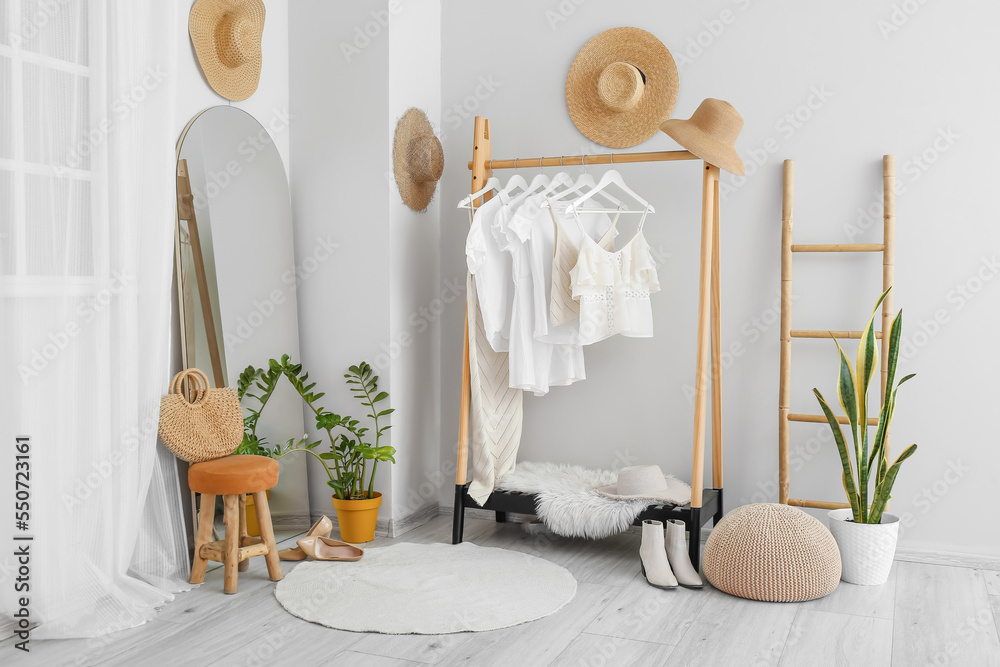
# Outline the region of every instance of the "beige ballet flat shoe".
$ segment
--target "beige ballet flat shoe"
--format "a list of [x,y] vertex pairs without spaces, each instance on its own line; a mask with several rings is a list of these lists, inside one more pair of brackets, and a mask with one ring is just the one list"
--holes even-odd
[[[330,537],[333,527],[332,521],[328,517],[324,515],[313,525],[307,533],[305,537]],[[306,558],[306,553],[299,547],[295,547],[280,550],[278,553],[280,560],[297,561],[302,560]]]
[[365,552],[360,548],[338,540],[316,536],[301,539],[296,542],[300,548],[310,557],[317,560],[332,561],[359,561]]

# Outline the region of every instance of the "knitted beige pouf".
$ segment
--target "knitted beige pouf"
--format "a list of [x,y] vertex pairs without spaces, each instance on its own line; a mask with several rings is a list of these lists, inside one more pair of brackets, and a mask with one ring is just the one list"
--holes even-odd
[[728,513],[713,530],[706,544],[703,560],[703,572],[714,587],[733,596],[764,601],[803,601],[823,597],[835,589],[841,577],[841,558],[837,544],[829,530],[819,521],[799,509],[781,504],[753,504],[740,507]]

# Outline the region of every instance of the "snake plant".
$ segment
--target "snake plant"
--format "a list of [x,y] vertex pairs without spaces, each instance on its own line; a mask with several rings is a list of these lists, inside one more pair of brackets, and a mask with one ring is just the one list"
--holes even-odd
[[[894,386],[902,324],[902,310],[897,314],[890,326],[885,400],[881,407],[874,439],[869,443],[867,393],[878,368],[878,352],[873,324],[876,313],[892,287],[882,294],[860,338],[856,366],[852,367],[839,342],[834,339],[841,357],[838,382],[838,396],[850,427],[854,450],[853,464],[841,427],[829,405],[817,388],[813,390],[830,425],[838,448],[843,468],[843,484],[852,509],[854,522],[876,524],[880,522],[901,464],[916,451],[918,445],[912,444],[903,451],[892,465],[888,465],[885,443],[896,404],[896,396],[899,386],[912,378],[915,374],[906,375]],[[869,487],[873,467],[875,472],[875,485],[869,506]]]

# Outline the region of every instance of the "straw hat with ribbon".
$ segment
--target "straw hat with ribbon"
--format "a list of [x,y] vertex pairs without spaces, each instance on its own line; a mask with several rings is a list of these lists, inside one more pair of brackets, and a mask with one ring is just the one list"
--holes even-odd
[[658,465],[641,465],[621,468],[618,472],[617,483],[592,489],[598,494],[606,497],[618,499],[642,499],[655,500],[680,505],[691,501],[691,487],[684,482],[671,477],[665,477]]
[[425,114],[417,108],[411,108],[403,115],[396,127],[393,145],[393,168],[395,179],[403,201],[408,207],[416,211],[424,211],[432,200],[438,181],[443,173],[444,161],[442,146]]
[[579,130],[590,139],[605,146],[619,148],[634,146],[652,137],[663,121],[670,117],[676,102],[678,86],[678,72],[673,58],[665,46],[651,33],[632,27],[619,27],[602,32],[590,40],[578,53],[570,68],[566,83],[566,101],[570,116]]
[[690,119],[671,119],[664,121],[659,128],[688,151],[711,164],[738,175],[745,174],[745,167],[736,150],[734,144],[743,126],[743,120],[739,113],[727,102],[709,97],[701,103]]
[[199,63],[209,84],[217,93],[230,100],[238,101],[247,99],[257,90],[262,64],[261,40],[265,17],[265,7],[262,0],[196,0],[189,17],[189,31]]

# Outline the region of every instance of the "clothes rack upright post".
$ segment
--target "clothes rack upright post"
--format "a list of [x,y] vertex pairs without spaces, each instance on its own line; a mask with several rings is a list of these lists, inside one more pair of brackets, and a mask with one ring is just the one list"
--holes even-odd
[[[646,520],[684,520],[689,534],[689,553],[696,568],[700,562],[700,535],[702,527],[711,519],[717,524],[723,515],[723,455],[721,389],[720,211],[719,168],[703,161],[702,200],[698,315],[691,480],[692,494],[691,502],[685,506],[651,505],[636,518],[637,525]],[[473,156],[467,167],[472,171],[471,192],[475,194],[498,169],[609,164],[701,161],[698,157],[685,150],[653,152],[497,159],[492,158],[490,120],[477,115],[474,125]],[[507,513],[535,514],[535,496],[531,494],[495,490],[481,507],[468,494],[469,421],[471,400],[470,385],[468,315],[464,327],[462,382],[457,455],[455,502],[453,522],[453,544],[463,540],[465,508],[470,507],[495,511],[497,521],[505,521]],[[704,488],[705,448],[709,378],[712,391],[712,486]],[[478,207],[492,196],[487,192],[471,204]]]

